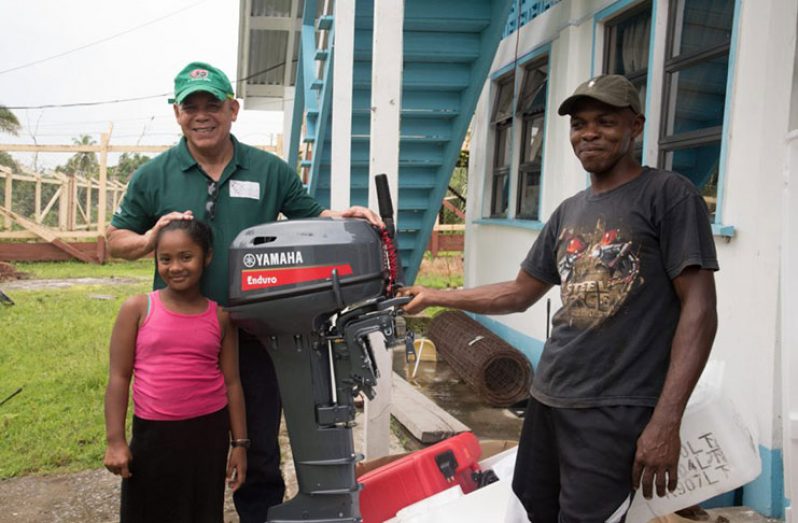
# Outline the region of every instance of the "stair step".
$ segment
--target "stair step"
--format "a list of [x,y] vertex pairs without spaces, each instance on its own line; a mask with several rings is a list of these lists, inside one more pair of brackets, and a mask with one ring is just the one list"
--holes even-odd
[[[400,157],[399,164],[399,169],[417,167],[439,167],[442,165],[442,161],[433,159],[428,160],[418,159],[414,159],[402,160]],[[352,168],[361,167],[368,167],[369,163],[368,159],[356,160],[352,158],[351,163]],[[329,169],[330,165],[329,160],[323,161],[321,165],[326,169]]]
[[[414,135],[402,135],[400,138],[400,144],[421,143],[434,143],[441,144],[448,143],[451,139],[448,137],[424,136]],[[352,135],[352,139],[353,143],[364,143],[369,142],[370,135]]]
[[[459,62],[470,63],[479,58],[481,42],[479,33],[471,32],[451,32],[447,28],[447,32],[415,31],[404,30],[403,35],[403,58],[405,62]],[[354,48],[354,60],[359,61],[372,61],[373,31],[369,29],[359,29],[355,31]]]
[[314,90],[320,91],[324,86],[324,82],[321,80],[316,79],[312,82],[310,87]]
[[[416,167],[414,168],[407,168],[400,171],[399,176],[400,191],[407,189],[425,190],[429,191],[438,186],[436,179],[438,171],[433,168]],[[373,187],[373,181],[369,182],[368,165],[364,167],[352,167],[350,170],[350,183],[352,188],[363,189],[368,188],[370,182]],[[322,169],[319,173],[319,188],[330,189],[329,170]]]
[[316,132],[316,121],[314,120],[307,120],[306,123],[306,136],[314,136],[315,138]]
[[[403,79],[403,91],[424,89],[432,91],[460,91],[466,89],[470,84],[470,69],[467,64],[453,63],[417,63],[409,62],[404,64]],[[354,66],[353,79],[353,86],[357,89],[370,88],[372,69],[370,62],[356,62]]]
[[334,18],[332,15],[326,15],[318,18],[318,30],[329,30],[333,27]]
[[[400,139],[410,141],[421,141],[425,140],[434,141],[449,141],[452,136],[452,128],[450,120],[446,119],[434,119],[426,117],[417,117],[409,115],[400,119]],[[370,125],[371,115],[359,113],[353,115],[352,122],[352,134],[353,140],[357,140],[368,139],[370,135]]]
[[326,50],[321,49],[317,50],[314,56],[315,60],[320,61],[325,61],[328,59],[329,55],[329,51],[327,50]]
[[[407,199],[408,206],[403,209],[410,210],[427,210],[430,206],[429,198],[431,197],[433,186],[422,186],[410,187],[400,186],[399,191],[399,197],[400,201]],[[368,191],[370,187],[373,187],[373,182],[369,183],[368,178],[363,177],[359,178],[352,178],[350,184],[351,191]],[[331,189],[331,183],[328,177],[323,180],[319,180],[318,189],[327,190]]]
[[[405,191],[400,190],[400,194],[398,200],[399,204],[397,208],[400,212],[425,212],[429,206],[430,191],[426,191],[422,192],[418,191],[414,195]],[[350,203],[353,205],[368,205],[368,189],[364,186],[357,186],[352,185],[350,192]],[[318,190],[330,191],[328,187],[319,187]]]
[[[434,163],[440,163],[444,152],[444,148],[441,144],[425,142],[419,143],[407,143],[400,149],[400,161],[414,163],[418,161],[431,161]],[[353,142],[351,149],[351,157],[353,161],[368,161],[369,157],[369,143]],[[331,148],[329,142],[325,142],[322,159],[324,164],[329,164],[331,156],[330,153]]]
[[[438,17],[433,19],[429,19],[413,16],[411,17],[406,17],[403,23],[404,30],[437,32],[437,31],[471,32],[478,33],[485,29],[490,23],[490,18],[444,17]],[[373,29],[373,20],[371,16],[356,16],[356,28]]]
[[400,250],[413,250],[415,237],[416,238],[421,230],[417,228],[406,228],[400,224],[397,230]]
[[[405,18],[403,24],[405,30],[474,32],[482,30],[488,26],[491,20],[491,11],[494,3],[481,0],[407,0],[405,4]],[[356,4],[356,28],[373,28],[373,0],[358,0]]]
[[[437,118],[452,119],[459,115],[460,92],[455,90],[448,91],[444,90],[435,90],[427,91],[411,89],[404,89],[402,95],[402,106],[401,113],[402,117],[425,118]],[[353,116],[367,115],[370,119],[371,93],[370,86],[353,90]]]

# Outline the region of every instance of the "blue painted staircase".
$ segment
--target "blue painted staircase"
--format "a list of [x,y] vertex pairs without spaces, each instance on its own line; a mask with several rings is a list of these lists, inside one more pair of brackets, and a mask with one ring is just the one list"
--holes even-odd
[[[399,195],[394,195],[394,205],[398,207],[398,240],[406,284],[414,281],[476,104],[507,22],[512,0],[405,0],[403,35],[404,54],[400,132]],[[289,163],[302,166],[310,193],[324,206],[329,207],[330,198],[332,61],[335,24],[331,14],[319,12],[317,0],[306,0],[300,48]],[[373,0],[356,0],[351,151],[351,205],[368,205],[373,21]]]

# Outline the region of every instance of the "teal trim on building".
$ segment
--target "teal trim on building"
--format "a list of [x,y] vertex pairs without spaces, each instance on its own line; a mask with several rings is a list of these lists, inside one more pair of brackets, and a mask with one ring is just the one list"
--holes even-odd
[[[654,61],[654,54],[657,17],[656,1],[652,1],[652,10],[650,27],[649,52],[648,64],[649,64],[646,81],[647,86],[653,85],[653,76],[654,68],[650,66]],[[645,126],[644,130],[642,147],[643,147],[643,161],[645,164],[645,157],[650,137],[649,126]],[[652,106],[652,90],[647,88],[646,93],[646,97],[644,109],[646,115],[651,114]]]
[[722,219],[725,190],[725,182],[728,159],[729,141],[730,129],[729,129],[732,107],[733,89],[737,51],[740,30],[741,6],[741,0],[735,0],[734,16],[732,24],[732,30],[729,53],[725,103],[723,119],[723,131],[721,141],[721,145],[718,174],[715,216],[715,224],[722,224]]
[[495,334],[524,354],[531,363],[534,369],[537,365],[544,348],[544,341],[526,335],[488,316],[472,313],[465,313],[469,316],[490,330]]
[[470,223],[482,225],[487,225],[525,229],[538,231],[542,229],[545,224],[544,222],[533,220],[512,219],[492,218],[483,218],[481,219],[474,220]]
[[743,505],[748,506],[765,516],[783,518],[785,507],[790,504],[784,495],[784,471],[783,454],[781,449],[770,449],[760,445],[759,450],[762,463],[762,472],[757,479],[743,487]]
[[550,55],[551,47],[551,43],[546,43],[530,51],[519,56],[516,61],[519,67],[533,60],[535,60],[545,55]]
[[730,239],[735,236],[736,230],[734,226],[730,225],[723,225],[719,223],[712,223],[712,229],[713,235]]
[[735,506],[737,499],[739,488],[737,490],[716,496],[706,501],[700,503],[700,506],[705,509],[714,508],[719,508]]
[[492,73],[490,75],[491,80],[494,81],[512,72],[515,67],[515,62],[510,63],[505,65],[500,68]]

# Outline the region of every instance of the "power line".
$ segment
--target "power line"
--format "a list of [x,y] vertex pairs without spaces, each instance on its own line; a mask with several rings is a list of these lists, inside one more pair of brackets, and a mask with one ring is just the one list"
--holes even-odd
[[[134,98],[121,99],[105,101],[82,102],[63,104],[51,104],[35,106],[4,106],[10,110],[37,109],[62,108],[81,107],[90,106],[112,104],[149,99],[171,96],[171,92],[161,94]],[[234,80],[232,83],[236,83],[241,81],[245,81],[275,69],[286,65],[286,61],[273,65],[263,70],[251,74],[241,79]]]
[[63,52],[58,54],[0,71],[0,75],[15,71],[45,62],[68,55],[73,53],[111,40],[153,24],[165,19],[184,12],[185,10],[193,8],[209,0],[200,0],[200,1],[188,6],[172,12],[129,29],[101,39]]
[[148,122],[152,120],[174,120],[174,116],[170,114],[146,116],[131,118],[116,118],[97,120],[73,120],[57,122],[47,122],[39,124],[39,128],[48,128],[81,125],[97,125],[107,127],[109,120],[112,120],[115,126],[120,125],[137,125],[132,122]]
[[6,108],[12,110],[35,109],[66,108],[80,107],[113,104],[150,99],[167,97],[172,94],[168,92],[162,94],[140,97],[104,101],[82,102],[63,104],[50,104],[35,106],[6,106]]

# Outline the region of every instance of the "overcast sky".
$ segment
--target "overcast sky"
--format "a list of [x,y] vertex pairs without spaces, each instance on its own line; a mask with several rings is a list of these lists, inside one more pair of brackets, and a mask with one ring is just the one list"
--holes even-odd
[[[35,134],[38,143],[65,144],[82,134],[89,134],[98,142],[113,122],[111,144],[171,144],[179,139],[180,133],[167,99],[173,88],[174,75],[188,63],[195,60],[206,61],[224,70],[235,85],[237,62],[239,6],[238,0],[0,0],[0,103],[12,109],[24,128],[18,137],[0,133],[0,143],[33,143],[31,133]],[[282,113],[243,110],[232,130],[240,140],[255,145],[270,143],[282,129]],[[130,99],[152,97],[142,100],[69,108],[14,108]],[[67,155],[39,154],[39,165],[53,167],[65,161]],[[10,153],[19,161],[30,164],[30,155]]]

